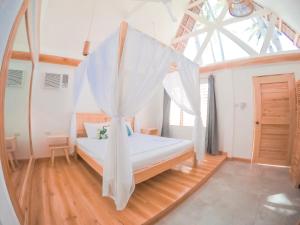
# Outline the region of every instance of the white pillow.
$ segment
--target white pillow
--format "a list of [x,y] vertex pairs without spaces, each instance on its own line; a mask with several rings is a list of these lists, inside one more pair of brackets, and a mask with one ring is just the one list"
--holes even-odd
[[104,126],[109,126],[109,123],[108,122],[102,123],[91,123],[85,122],[84,124],[85,130],[87,134],[88,139],[89,138],[96,139],[98,138],[97,134],[99,129],[103,129]]

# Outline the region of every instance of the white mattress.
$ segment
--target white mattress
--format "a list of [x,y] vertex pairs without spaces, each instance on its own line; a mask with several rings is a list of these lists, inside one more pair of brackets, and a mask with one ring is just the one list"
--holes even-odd
[[[176,139],[135,133],[129,137],[129,141],[131,152],[131,159],[134,170],[138,170],[157,163],[161,161],[166,160],[175,156],[185,151],[191,147],[193,147],[192,141],[188,140]],[[86,138],[77,138],[77,144],[83,152],[84,151],[101,165],[103,165],[104,157],[104,153],[106,148],[107,140],[103,140]]]

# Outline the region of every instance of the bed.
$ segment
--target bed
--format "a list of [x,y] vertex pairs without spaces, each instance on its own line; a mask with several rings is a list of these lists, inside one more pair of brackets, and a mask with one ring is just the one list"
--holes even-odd
[[[192,141],[186,140],[167,138],[142,134],[138,133],[135,133],[129,137],[129,143],[132,150],[130,155],[134,172],[135,183],[138,184],[167,170],[182,162],[192,158],[193,160],[193,166],[196,166],[197,164]],[[75,148],[76,155],[80,157],[99,174],[102,176],[103,172],[102,167],[105,147],[107,140],[102,140],[87,138],[84,126],[84,122],[107,122],[111,119],[104,114],[94,113],[77,113],[76,117],[77,127],[77,142]],[[128,120],[134,129],[134,118],[129,118]]]

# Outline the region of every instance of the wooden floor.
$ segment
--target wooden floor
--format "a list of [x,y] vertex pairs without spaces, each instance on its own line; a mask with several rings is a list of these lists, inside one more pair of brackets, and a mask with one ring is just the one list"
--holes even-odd
[[203,164],[193,169],[188,162],[174,169],[165,172],[147,181],[137,185],[135,191],[130,200],[126,209],[120,212],[116,211],[113,202],[108,198],[101,197],[101,177],[95,173],[81,160],[76,161],[72,161],[71,165],[67,164],[64,158],[56,158],[54,167],[49,166],[49,160],[40,160],[36,161],[33,174],[31,200],[31,207],[29,219],[29,225],[62,225],[66,224],[87,225],[92,225],[101,224],[105,225],[124,224],[128,225],[147,224],[152,224],[168,212],[201,186],[214,172],[222,163],[226,158],[225,154],[217,156],[206,156]]
[[19,198],[20,197],[22,188],[28,165],[29,160],[20,160],[18,161],[18,165],[16,169],[16,170],[11,173],[11,178],[14,188],[17,198]]

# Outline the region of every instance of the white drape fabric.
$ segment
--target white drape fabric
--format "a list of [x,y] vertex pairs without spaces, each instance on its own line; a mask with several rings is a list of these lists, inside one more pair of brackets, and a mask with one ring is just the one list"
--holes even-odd
[[173,71],[175,72],[168,73],[163,82],[164,87],[171,99],[184,111],[190,114],[194,115],[192,108],[192,107],[189,101],[186,93],[182,83],[180,73],[177,71]]
[[194,147],[198,161],[204,159],[205,149],[205,131],[201,117],[201,112],[200,108],[201,104],[200,91],[200,80],[198,70],[198,66],[193,63],[187,59],[180,56],[179,55],[177,60],[178,68],[178,72],[176,71],[167,75],[163,83],[166,90],[172,100],[184,111],[195,116],[194,126],[193,133],[193,137]]
[[71,119],[70,128],[70,136],[71,142],[73,145],[76,144],[77,132],[76,127],[77,129],[76,116],[76,111],[81,92],[85,82],[87,81],[87,67],[88,61],[86,60],[84,60],[77,68],[74,73],[74,77],[73,102],[73,107]]
[[163,46],[153,39],[129,27],[127,33],[120,66],[118,66],[118,44],[119,36],[118,32],[106,39],[96,51],[89,56],[87,67],[87,75],[91,91],[99,108],[107,114],[112,117],[109,133],[109,139],[107,145],[103,169],[103,195],[108,196],[114,199],[117,210],[121,210],[125,208],[130,197],[134,189],[135,185],[130,157],[130,152],[127,132],[125,128],[124,118],[135,115],[154,94],[165,76],[174,55],[172,50]]
[[194,127],[193,134],[193,140],[197,158],[199,160],[203,160],[205,152],[205,133],[203,123],[201,117],[201,112],[200,108],[201,104],[200,91],[200,79],[198,70],[198,66],[185,58],[181,58],[181,59],[178,63],[178,68],[180,75],[181,80],[187,97],[194,115],[195,115]]
[[[116,32],[109,37],[91,54],[80,65],[76,71],[75,78],[74,106],[76,107],[85,78],[86,76],[91,90],[91,92],[100,111],[101,110],[112,118],[109,131],[103,167],[103,195],[111,197],[114,200],[117,210],[121,210],[125,208],[135,186],[133,174],[132,163],[130,157],[130,149],[124,118],[134,116],[151,98],[160,86],[163,81],[170,66],[175,60],[177,62],[180,74],[177,79],[181,85],[179,88],[185,93],[185,101],[184,106],[186,111],[196,116],[194,137],[195,147],[198,159],[202,159],[201,148],[201,143],[198,138],[201,134],[200,102],[199,79],[196,68],[197,66],[176,53],[168,47],[162,45],[157,41],[140,32],[128,27],[126,38],[120,63],[118,54],[119,42],[119,32]],[[75,112],[73,115],[73,138],[76,134]],[[172,97],[177,100],[178,97]]]

